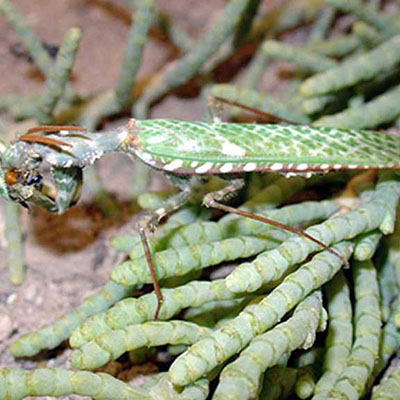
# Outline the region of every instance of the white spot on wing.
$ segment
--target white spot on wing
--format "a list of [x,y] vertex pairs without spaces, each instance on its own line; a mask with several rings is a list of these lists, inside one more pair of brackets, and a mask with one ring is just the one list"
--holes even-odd
[[198,161],[194,161],[189,165],[193,168],[194,168],[198,166],[199,164],[199,162]]
[[226,163],[220,168],[220,172],[225,173],[226,173],[230,172],[233,168],[233,164],[231,163]]
[[146,153],[142,153],[140,156],[145,162],[149,162],[152,161],[152,156],[150,154]]
[[162,142],[165,141],[166,137],[161,135],[156,135],[158,136],[154,136],[147,139],[147,142],[150,144],[157,144]]
[[179,159],[175,159],[177,160],[174,160],[168,164],[167,164],[162,168],[169,171],[172,171],[179,168],[183,165],[183,160]]
[[237,145],[228,141],[224,141],[222,145],[222,147],[221,152],[226,155],[231,156],[235,156],[240,157],[245,155],[246,153],[246,151],[244,149]]
[[252,162],[250,162],[245,165],[244,164],[243,170],[247,172],[249,172],[255,170],[257,166],[256,163]]
[[279,163],[275,163],[271,165],[270,168],[272,170],[282,170],[283,166],[283,164]]
[[304,163],[300,163],[302,164],[297,165],[296,169],[299,171],[302,171],[307,169],[308,168],[308,164]]
[[185,142],[181,143],[178,147],[179,151],[185,151],[189,152],[193,150],[198,146],[198,142],[195,140],[186,140]]
[[336,164],[332,167],[335,169],[341,169],[342,167],[342,165],[340,164]]
[[199,174],[207,172],[208,170],[212,168],[213,164],[212,162],[206,162],[205,164],[201,165],[197,168],[196,168],[195,172]]
[[325,169],[329,169],[330,165],[328,164],[321,164],[320,167],[320,169],[325,170]]

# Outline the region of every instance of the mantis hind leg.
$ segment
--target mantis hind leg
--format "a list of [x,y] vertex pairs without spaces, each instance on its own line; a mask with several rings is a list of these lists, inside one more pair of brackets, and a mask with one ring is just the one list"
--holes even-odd
[[244,179],[234,179],[225,187],[215,192],[208,193],[203,199],[203,204],[207,207],[218,209],[229,213],[233,213],[244,217],[253,219],[276,227],[296,234],[307,238],[341,259],[345,266],[349,267],[348,261],[340,254],[322,242],[301,229],[285,225],[265,217],[261,216],[239,209],[223,204],[220,201],[226,200],[231,195],[235,193],[244,186]]

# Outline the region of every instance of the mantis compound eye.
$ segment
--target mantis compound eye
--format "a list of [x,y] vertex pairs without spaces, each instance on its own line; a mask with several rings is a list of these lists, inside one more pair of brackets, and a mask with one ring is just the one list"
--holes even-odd
[[13,169],[9,169],[5,174],[5,182],[10,186],[14,185],[18,183],[27,186],[40,186],[42,182],[42,176],[39,172],[34,170],[32,171],[26,171]]

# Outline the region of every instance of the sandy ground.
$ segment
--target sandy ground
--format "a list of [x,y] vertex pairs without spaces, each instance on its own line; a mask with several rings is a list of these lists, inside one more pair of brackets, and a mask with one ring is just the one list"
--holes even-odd
[[[30,215],[22,209],[27,269],[25,282],[19,287],[13,287],[7,280],[4,233],[0,237],[0,366],[22,366],[26,368],[37,366],[68,366],[68,349],[50,353],[48,361],[43,357],[32,360],[16,360],[8,353],[8,346],[21,334],[36,329],[78,306],[84,297],[96,291],[108,279],[109,271],[99,260],[104,253],[104,245],[113,234],[118,226],[115,222],[104,220],[100,212],[86,202],[59,217],[35,209]],[[61,0],[56,1],[38,0],[15,0],[14,4],[43,41],[54,44],[60,43],[68,27],[75,25],[83,27],[84,33],[73,74],[73,84],[78,93],[85,94],[113,87],[118,75],[129,25],[130,11],[124,1],[112,1],[113,7],[107,7],[107,1]],[[13,56],[8,48],[19,40],[4,19],[0,19],[0,95],[11,93],[40,93],[44,81],[35,67],[24,59]],[[157,5],[167,12],[195,37],[201,35],[214,20],[225,1],[201,2],[194,0],[160,0]],[[128,200],[130,194],[126,192],[133,165],[129,159],[113,154],[100,161],[100,171],[107,188],[121,200]],[[201,118],[203,112],[201,102],[197,99],[184,99],[170,96],[153,109],[153,116],[176,118]],[[174,56],[170,46],[153,35],[146,46],[139,78],[144,77],[159,69],[163,64]],[[164,179],[159,177],[152,181],[152,188],[163,186]],[[3,222],[0,216],[0,231],[3,232]]]

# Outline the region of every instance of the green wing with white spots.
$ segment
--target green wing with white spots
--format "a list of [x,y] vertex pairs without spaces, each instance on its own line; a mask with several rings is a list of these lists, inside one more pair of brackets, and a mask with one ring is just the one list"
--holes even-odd
[[400,138],[371,131],[359,131],[344,129],[273,124],[205,123],[168,120],[137,121],[137,139],[134,146],[136,155],[148,164],[158,168],[176,173],[200,174],[244,172],[257,170],[289,172],[316,171],[336,169],[399,168],[400,160]]

